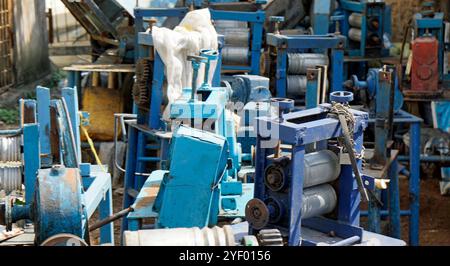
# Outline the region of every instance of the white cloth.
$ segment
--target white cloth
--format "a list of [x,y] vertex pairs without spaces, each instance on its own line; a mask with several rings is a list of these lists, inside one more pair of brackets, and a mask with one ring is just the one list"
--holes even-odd
[[[168,106],[182,95],[182,89],[186,87],[191,87],[192,79],[192,67],[191,62],[187,61],[187,55],[199,55],[200,49],[218,49],[217,33],[212,23],[210,11],[206,8],[192,11],[187,13],[185,17],[174,30],[152,26],[152,33],[154,46],[161,58],[165,66],[165,73],[167,81],[167,86],[166,90],[169,103]],[[213,61],[210,68],[209,83],[211,81],[217,65],[217,61]],[[204,66],[202,66],[199,72],[198,81],[198,85],[202,84],[204,77]],[[169,107],[167,108],[162,118],[167,119]]]

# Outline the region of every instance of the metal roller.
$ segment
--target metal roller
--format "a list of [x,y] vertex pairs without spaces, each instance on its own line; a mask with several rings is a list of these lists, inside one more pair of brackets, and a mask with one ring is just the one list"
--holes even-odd
[[349,17],[348,21],[351,26],[357,28],[361,28],[362,26],[363,17],[362,13],[352,13]]
[[225,20],[218,20],[214,22],[216,28],[248,28],[248,23],[244,21]]
[[227,225],[221,228],[220,227],[206,228],[201,229],[197,227],[191,228],[152,229],[150,230],[128,231],[124,231],[124,246],[236,246],[235,239],[231,226]]
[[307,79],[306,75],[290,75],[288,76],[287,77],[287,96],[291,98],[296,98],[299,96],[304,96],[306,92],[307,83]]
[[[304,158],[304,164],[303,187],[307,188],[331,182],[337,179],[340,174],[340,164],[338,156],[333,152],[329,150],[322,150],[322,151],[306,154]],[[265,177],[264,181],[266,186],[273,191],[277,192],[286,188],[288,184],[287,179],[288,181],[289,170],[286,170],[282,164],[278,163],[275,163],[268,166],[265,171]]]
[[304,158],[305,163],[304,176],[304,188],[312,187],[317,185],[331,182],[335,180],[339,177],[340,173],[340,164],[338,156],[333,152],[329,150],[324,150],[322,151],[306,154]]
[[312,53],[288,53],[288,74],[306,74],[308,68],[314,68],[319,65],[329,65],[329,60],[328,56],[324,54]]
[[[290,211],[286,209],[287,203],[271,197],[268,197],[264,202],[256,198],[251,200],[247,203],[245,215],[246,219],[253,228],[258,229],[262,229],[270,223],[279,223]],[[336,208],[337,202],[337,196],[333,187],[328,184],[321,184],[323,185],[315,186],[310,188],[304,189],[302,203],[302,214],[301,219],[306,219],[330,213]]]
[[323,215],[329,213],[333,211],[337,204],[337,197],[336,193],[334,189],[331,185],[327,184],[312,187],[304,190],[303,195],[302,215],[302,219],[312,218],[313,217]]
[[21,138],[19,137],[1,137],[0,140],[0,162],[17,162],[21,161]]
[[0,190],[4,190],[6,194],[8,194],[15,190],[21,190],[22,186],[22,167],[20,163],[9,163],[4,165],[0,165]]
[[348,36],[350,40],[357,42],[361,42],[362,34],[362,33],[361,29],[353,28],[352,27],[349,31]]
[[249,60],[249,49],[246,47],[226,47],[222,49],[223,59],[223,64],[228,65],[247,65]]
[[217,33],[225,36],[225,45],[235,46],[242,47],[248,47],[250,42],[250,30],[247,28],[217,28]]

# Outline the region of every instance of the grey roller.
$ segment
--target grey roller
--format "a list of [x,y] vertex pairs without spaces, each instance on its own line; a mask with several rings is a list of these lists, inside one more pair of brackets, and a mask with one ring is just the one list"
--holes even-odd
[[306,92],[307,83],[307,79],[306,75],[290,75],[288,76],[287,77],[287,96],[291,98],[295,98],[299,96],[304,96]]
[[316,186],[310,188],[304,189],[303,194],[302,215],[302,219],[306,219],[330,213],[334,210],[337,204],[337,196],[335,191],[332,186],[327,184]]
[[216,28],[248,28],[248,23],[244,21],[225,20],[216,20],[214,23]]
[[349,31],[348,36],[350,40],[357,42],[361,42],[361,38],[362,34],[361,30],[356,28],[351,28]]
[[0,137],[0,162],[17,162],[21,161],[21,154],[20,150],[21,144],[21,138],[19,137]]
[[17,164],[0,165],[0,190],[3,190],[8,194],[15,190],[20,190],[22,186],[22,169],[21,165],[16,163]]
[[303,179],[304,188],[312,187],[317,185],[331,182],[335,180],[339,177],[340,171],[340,164],[338,156],[333,152],[329,150],[325,150],[311,153],[305,155],[304,160],[305,164],[304,173],[304,181]]
[[249,56],[249,49],[246,47],[235,47],[231,46],[229,47],[224,47],[222,51],[223,64],[228,65],[246,65],[248,64]]
[[315,68],[320,65],[329,65],[329,59],[327,55],[318,53],[288,53],[288,74],[302,74],[306,75],[308,68]]
[[225,39],[225,45],[227,46],[248,47],[250,43],[250,30],[247,28],[218,28],[216,29],[218,34],[224,35]]
[[349,24],[353,27],[357,28],[361,28],[362,26],[363,15],[360,13],[352,13],[349,17]]

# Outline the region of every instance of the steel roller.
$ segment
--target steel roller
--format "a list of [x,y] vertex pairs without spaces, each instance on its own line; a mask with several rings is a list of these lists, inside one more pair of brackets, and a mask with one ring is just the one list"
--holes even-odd
[[223,56],[222,55],[223,60],[223,64],[228,65],[244,65],[248,64],[249,58],[249,49],[246,47],[235,47],[229,46],[231,47],[227,47],[223,48],[222,52]]
[[0,190],[4,190],[6,194],[8,194],[15,190],[20,190],[22,187],[22,167],[20,163],[7,163],[9,164],[0,165]]
[[308,68],[315,68],[320,65],[329,65],[329,60],[328,56],[324,54],[312,53],[288,53],[288,74],[296,74],[294,75],[302,74],[306,74]]
[[19,137],[1,137],[0,140],[0,162],[17,162],[21,161],[21,150],[20,152],[21,144],[21,138]]
[[307,83],[307,79],[306,75],[290,75],[288,76],[287,77],[287,96],[291,98],[295,98],[299,96],[304,96],[306,92]]
[[361,29],[353,28],[352,27],[349,31],[348,36],[350,40],[357,42],[361,42],[362,34],[362,33]]
[[216,28],[248,28],[248,23],[244,21],[225,20],[218,20],[214,22]]
[[312,218],[313,217],[322,215],[327,214],[333,211],[337,204],[337,196],[335,191],[333,187],[327,183],[323,185],[316,186],[304,190],[303,195],[302,215],[302,219]]
[[[301,219],[306,219],[327,214],[333,211],[337,205],[337,196],[333,187],[328,184],[323,184],[321,185],[304,189],[303,194]],[[246,219],[254,229],[262,229],[269,223],[278,223],[290,211],[285,208],[287,203],[271,197],[270,197],[264,201],[264,202],[256,198],[249,201],[246,206]]]
[[250,30],[247,28],[217,28],[217,33],[225,36],[225,45],[230,46],[244,47],[248,47],[250,42]]
[[361,28],[362,27],[363,15],[360,13],[352,13],[349,17],[349,24],[353,27],[357,28]]

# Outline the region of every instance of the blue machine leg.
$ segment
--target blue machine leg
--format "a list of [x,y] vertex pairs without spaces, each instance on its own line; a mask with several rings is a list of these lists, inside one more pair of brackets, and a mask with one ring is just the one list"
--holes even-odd
[[[375,233],[381,233],[381,227],[380,223],[381,219],[380,214],[380,209],[377,204],[377,202],[371,200],[369,203],[368,218],[368,230]],[[382,192],[378,189],[374,189],[374,194],[379,198]]]
[[391,164],[389,171],[390,182],[389,185],[389,209],[390,231],[390,236],[401,240],[401,234],[400,211],[400,198],[399,189],[398,162],[396,158]]
[[303,180],[304,164],[303,164],[305,152],[305,146],[293,146],[292,156],[293,160],[292,167],[292,181],[291,188],[289,192],[289,196],[291,209],[290,208],[289,246],[297,246],[301,245],[301,216],[303,192]]
[[416,246],[419,245],[419,211],[420,207],[419,203],[420,199],[420,147],[420,123],[412,123],[410,130],[410,162],[410,177],[409,182],[410,204],[411,213],[410,220],[410,224],[409,239],[410,245]]
[[[133,127],[129,127],[128,146],[126,162],[126,172],[124,178],[124,184],[123,209],[127,208],[132,205],[134,200],[128,192],[129,189],[133,189],[135,185],[136,161],[137,134],[137,130]],[[128,220],[125,216],[122,221],[122,232],[128,229]]]
[[78,165],[81,161],[81,149],[80,130],[77,129],[80,124],[79,110],[78,97],[77,93],[76,88],[63,88],[61,92],[62,96],[64,99],[67,105],[68,110],[70,117],[72,128],[76,144],[77,150],[77,155]]
[[39,127],[40,151],[42,156],[41,161],[42,165],[48,167],[52,164],[51,152],[50,135],[50,89],[38,86],[36,89],[37,106],[37,110],[39,122]]
[[40,169],[40,157],[39,138],[35,137],[39,135],[39,124],[26,124],[23,128],[23,136],[24,146],[27,147],[24,151],[24,161],[27,163],[24,165],[25,185],[25,201],[28,203],[33,201],[36,180],[38,169]]
[[[100,202],[99,208],[100,220],[102,220],[112,215],[113,214],[112,197],[112,190],[111,185],[108,190],[105,194],[105,195],[104,199]],[[110,243],[114,246],[114,230],[113,223],[109,223],[109,224],[104,226],[100,228],[100,244],[103,244]]]

